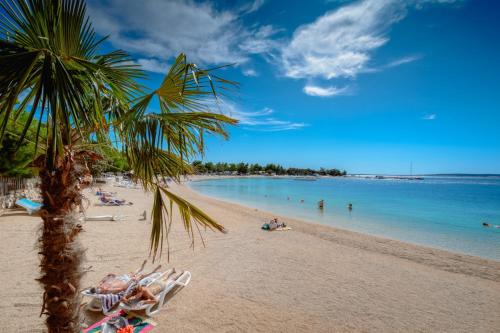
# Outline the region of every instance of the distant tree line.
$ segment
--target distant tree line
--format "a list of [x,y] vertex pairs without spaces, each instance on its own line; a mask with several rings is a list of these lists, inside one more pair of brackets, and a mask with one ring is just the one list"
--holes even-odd
[[278,164],[271,163],[264,166],[256,163],[252,164],[242,162],[238,163],[232,163],[218,162],[219,163],[208,162],[204,163],[198,160],[192,163],[195,174],[226,174],[249,175],[265,174],[272,175],[310,176],[315,175],[343,176],[347,174],[345,170],[321,168],[318,170],[307,168],[293,168],[295,167],[285,168]]

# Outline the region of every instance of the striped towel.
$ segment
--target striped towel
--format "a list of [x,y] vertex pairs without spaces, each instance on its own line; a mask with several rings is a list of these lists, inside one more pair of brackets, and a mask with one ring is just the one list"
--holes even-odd
[[99,294],[98,297],[100,299],[102,306],[103,312],[106,313],[111,309],[119,302],[120,302],[122,298],[134,291],[137,287],[137,283],[133,281],[126,290],[116,294]]
[[122,310],[122,311],[106,317],[94,324],[83,330],[84,333],[102,333],[106,326],[107,321],[117,316],[121,316],[127,319],[128,323],[133,326],[133,333],[144,333],[149,332],[154,329],[157,324],[149,318],[145,318],[131,313],[127,313]]

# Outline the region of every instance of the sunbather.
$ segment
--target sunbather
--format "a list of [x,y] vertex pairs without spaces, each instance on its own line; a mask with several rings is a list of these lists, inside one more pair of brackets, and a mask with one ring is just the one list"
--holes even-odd
[[286,227],[286,224],[283,222],[279,222],[277,218],[273,218],[269,223],[265,223],[262,227],[262,229],[266,230],[270,230],[270,231],[274,230],[278,228],[282,228]]
[[131,205],[132,203],[125,200],[123,200],[108,196],[104,194],[103,193],[100,197],[100,201],[104,204],[109,205],[123,205],[127,204]]
[[131,273],[119,275],[114,274],[110,273],[100,281],[97,287],[89,289],[92,292],[98,294],[114,294],[119,293],[127,289],[133,282],[137,282],[161,269],[161,265],[157,267],[150,273],[143,273],[142,271],[135,273]]
[[[141,286],[139,285],[132,291],[127,295],[123,297],[121,301],[126,304],[129,304],[133,302],[141,302],[145,304],[153,304],[157,302],[156,296],[164,289],[164,285],[160,284],[161,283],[157,283],[150,286]],[[172,278],[168,277],[166,278],[171,280],[175,280],[181,276],[184,273],[182,272],[176,276]],[[175,274],[174,271],[171,275]]]

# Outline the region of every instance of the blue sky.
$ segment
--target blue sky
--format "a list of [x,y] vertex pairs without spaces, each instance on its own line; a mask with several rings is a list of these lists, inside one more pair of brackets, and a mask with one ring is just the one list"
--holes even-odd
[[412,161],[414,173],[500,173],[500,3],[496,1],[466,0],[368,0],[361,1],[335,0],[286,1],[268,0],[242,1],[161,1],[108,0],[89,2],[89,12],[98,34],[111,34],[106,47],[122,48],[130,52],[149,74],[151,87],[156,86],[174,56],[182,51],[200,67],[232,63],[236,66],[218,73],[223,77],[240,82],[242,87],[232,98],[223,100],[220,110],[240,120],[240,125],[230,129],[231,140],[208,139],[206,160],[236,162],[277,162],[287,166],[310,167],[338,167],[352,173],[408,173]]

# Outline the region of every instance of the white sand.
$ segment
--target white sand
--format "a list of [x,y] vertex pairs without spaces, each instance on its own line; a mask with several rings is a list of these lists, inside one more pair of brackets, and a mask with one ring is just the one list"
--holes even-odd
[[[197,239],[194,252],[190,247],[190,242],[178,222],[170,238],[172,247],[170,264],[165,254],[160,261],[164,266],[190,270],[194,275],[191,284],[172,299],[167,307],[155,319],[158,325],[154,332],[462,332],[500,332],[500,262],[471,257],[284,218],[294,230],[284,232],[268,232],[260,230],[261,224],[272,218],[271,214],[201,196],[182,186],[173,186],[176,192],[182,194],[228,228],[229,234],[205,233],[206,247]],[[43,318],[39,318],[42,291],[34,280],[38,274],[36,242],[40,220],[19,210],[0,217],[0,286],[0,306],[1,332],[43,332]],[[122,222],[85,222],[81,240],[87,248],[87,264],[93,268],[84,278],[83,286],[92,285],[108,272],[120,273],[135,270],[148,255],[150,224],[134,217]],[[151,196],[139,190],[111,188],[135,204],[129,207],[90,207],[88,215],[127,214],[137,216],[145,209],[150,210]],[[87,313],[87,323],[100,319]]]

